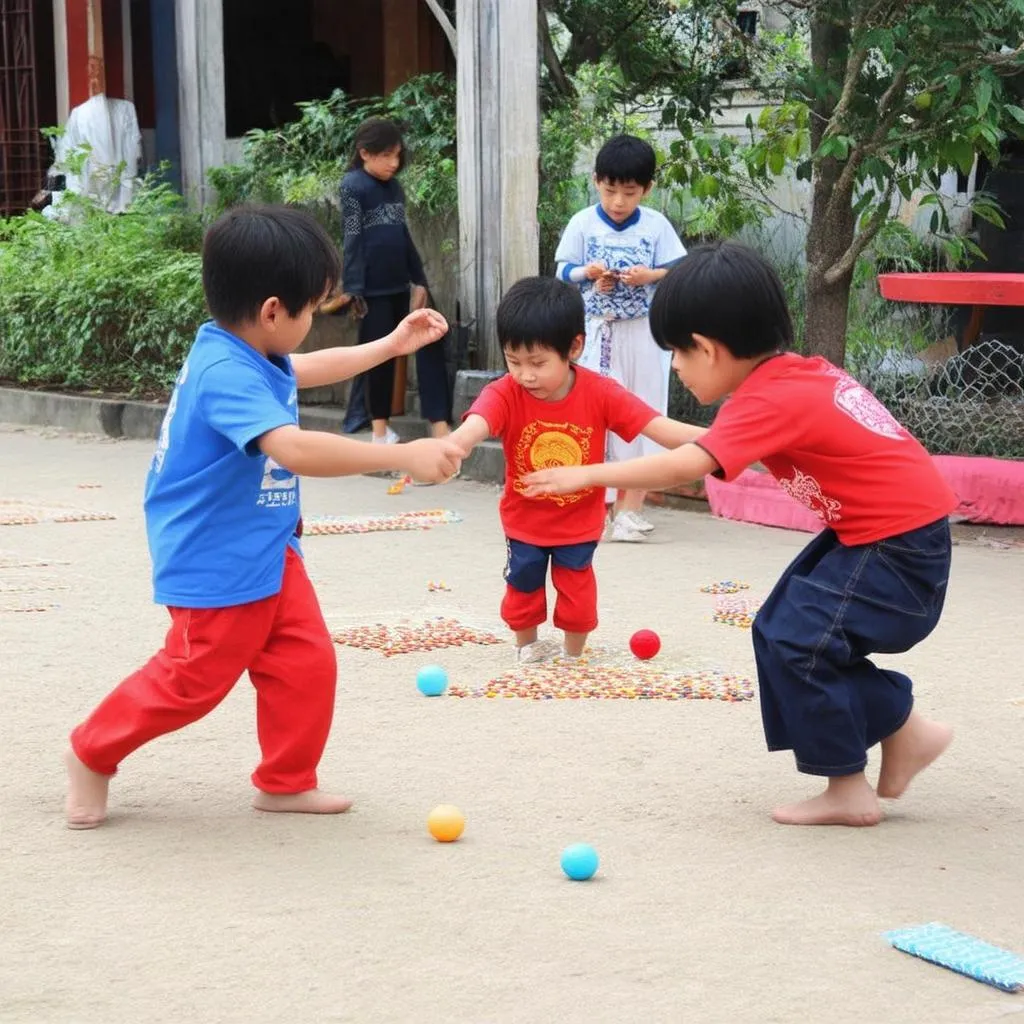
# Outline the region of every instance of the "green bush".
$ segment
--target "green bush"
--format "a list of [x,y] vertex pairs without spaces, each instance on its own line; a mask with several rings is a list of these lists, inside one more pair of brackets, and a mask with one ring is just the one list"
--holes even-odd
[[430,216],[447,213],[457,206],[455,151],[455,82],[441,74],[417,75],[385,97],[354,99],[338,89],[329,99],[300,103],[301,118],[273,130],[251,130],[244,138],[242,163],[213,169],[208,176],[218,195],[215,213],[244,201],[299,204],[312,211],[340,241],[340,225],[337,211],[339,183],[351,156],[353,138],[360,123],[370,116],[388,117],[402,127],[409,159],[400,177],[410,208],[420,215]]
[[26,384],[77,389],[93,388],[135,395],[165,395],[200,323],[207,317],[201,283],[201,220],[183,211],[181,199],[166,185],[145,182],[127,212],[113,216],[83,200],[75,200],[71,223],[52,221],[34,213],[0,222],[0,377]]

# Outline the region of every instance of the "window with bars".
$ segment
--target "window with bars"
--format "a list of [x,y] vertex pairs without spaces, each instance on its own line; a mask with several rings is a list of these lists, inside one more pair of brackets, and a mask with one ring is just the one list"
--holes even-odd
[[36,96],[36,79],[32,0],[0,0],[0,215],[8,216],[25,210],[42,185],[43,167],[43,145],[39,130]]

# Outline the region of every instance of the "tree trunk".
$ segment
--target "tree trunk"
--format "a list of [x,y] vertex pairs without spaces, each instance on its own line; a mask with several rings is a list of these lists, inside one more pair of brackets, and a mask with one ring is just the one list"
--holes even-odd
[[[808,352],[822,355],[840,367],[844,361],[852,270],[830,284],[825,275],[841,258],[853,242],[856,226],[853,210],[853,186],[844,187],[841,195],[837,186],[845,164],[829,158],[816,163],[813,174],[811,218],[806,245],[807,274],[806,291],[805,347]],[[811,20],[811,59],[814,66],[834,80],[843,81],[846,61],[850,58],[850,37],[848,27],[818,16]],[[811,121],[811,151],[817,150],[833,113],[836,99],[832,96],[815,101]]]

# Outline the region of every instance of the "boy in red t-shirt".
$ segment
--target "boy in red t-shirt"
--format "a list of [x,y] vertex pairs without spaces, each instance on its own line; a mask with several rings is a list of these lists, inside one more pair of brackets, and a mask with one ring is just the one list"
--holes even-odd
[[[828,361],[785,352],[792,342],[791,322],[778,276],[756,253],[737,244],[721,243],[700,248],[667,274],[652,304],[650,319],[655,340],[673,353],[673,370],[700,403],[709,404],[729,396],[706,435],[673,451],[623,463],[539,471],[526,478],[527,495],[557,495],[587,487],[659,489],[712,474],[729,481],[759,460],[789,494],[815,512],[826,526],[784,573],[756,617],[753,629],[763,723],[769,750],[793,749],[799,771],[830,779],[823,795],[774,810],[774,820],[788,824],[874,825],[883,817],[878,798],[899,798],[914,776],[944,752],[953,731],[914,712],[911,682],[905,675],[873,665],[869,654],[906,652],[934,630],[944,603],[952,549],[947,516],[958,503],[924,449],[865,388]],[[867,749],[881,743],[881,766],[876,792],[866,780]]]
[[450,438],[467,452],[491,435],[502,438],[506,462],[506,482],[499,513],[507,537],[506,592],[501,608],[502,619],[515,632],[518,662],[536,662],[544,657],[537,643],[538,626],[547,619],[545,583],[549,559],[557,599],[552,622],[565,633],[564,656],[578,659],[597,621],[597,592],[592,560],[604,527],[605,513],[603,489],[587,486],[549,495],[528,496],[521,478],[535,470],[553,466],[578,466],[596,463],[604,457],[606,434],[611,430],[628,442],[641,435],[665,447],[675,447],[702,435],[704,429],[676,422],[660,414],[610,378],[572,365],[583,349],[585,327],[584,304],[577,288],[556,279],[540,277],[522,279],[508,290],[497,310],[497,329],[509,373],[485,388]]

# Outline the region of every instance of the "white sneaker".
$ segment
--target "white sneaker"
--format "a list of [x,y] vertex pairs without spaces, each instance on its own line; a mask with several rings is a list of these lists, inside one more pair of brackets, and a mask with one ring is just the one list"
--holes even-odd
[[544,661],[546,657],[546,652],[539,640],[516,648],[515,655],[517,664],[534,664]]
[[613,542],[638,543],[646,540],[646,534],[634,526],[627,517],[628,513],[620,513],[613,521],[609,540]]
[[372,443],[377,444],[394,444],[399,442],[399,435],[388,426],[383,437],[379,437],[374,434],[371,439]]
[[644,534],[648,534],[654,531],[656,527],[639,512],[634,510],[629,510],[619,514],[628,521],[633,528]]

